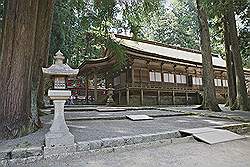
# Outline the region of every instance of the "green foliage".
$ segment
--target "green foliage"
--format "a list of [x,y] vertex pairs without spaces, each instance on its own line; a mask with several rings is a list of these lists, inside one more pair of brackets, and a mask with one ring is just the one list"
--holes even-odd
[[125,26],[123,26],[125,30],[129,29],[133,36],[132,36],[134,40],[145,38],[151,38],[147,34],[150,30],[154,28],[153,26],[156,25],[151,21],[156,21],[153,18],[157,17],[159,14],[159,10],[162,4],[163,3],[159,0],[137,0],[139,1],[135,1],[127,2],[128,1],[123,2],[122,7],[123,5],[123,20],[125,24]]
[[121,65],[125,59],[122,49],[115,41],[111,39],[111,31],[120,32],[126,29],[131,30],[134,34],[135,38],[140,31],[142,20],[149,20],[149,13],[157,8],[159,1],[149,0],[132,1],[129,4],[127,1],[105,0],[81,1],[83,0],[56,0],[55,9],[51,39],[50,52],[51,56],[49,62],[52,63],[52,56],[57,50],[61,49],[67,58],[69,64],[76,67],[80,65],[83,60],[97,58],[101,55],[102,51],[106,48],[110,48],[120,60]]
[[[65,55],[71,65],[76,66],[78,65],[77,61],[83,57],[84,57],[84,38],[82,28],[81,20],[83,16],[83,12],[85,8],[86,3],[82,1],[74,0],[57,0],[55,5],[55,9],[54,13],[52,30],[50,48],[50,54],[52,57],[54,53],[56,53],[60,48]],[[49,62],[52,63],[52,58],[51,56]]]
[[154,33],[154,37],[151,39],[156,40],[165,43],[176,45],[183,47],[191,48],[195,49],[199,49],[199,45],[198,22],[196,9],[195,4],[193,0],[181,1],[183,0],[175,0],[170,7],[166,9],[166,8],[162,7],[161,12],[159,19],[155,22],[158,24],[154,27],[158,27],[157,28]]
[[[123,0],[57,0],[55,7],[53,26],[51,38],[50,53],[51,57],[60,48],[67,58],[69,64],[75,67],[79,67],[80,63],[87,59],[99,58],[104,48],[110,48],[121,62],[125,60],[122,49],[111,37],[111,32],[130,34],[132,33],[134,39],[142,39],[153,40],[169,44],[178,45],[182,47],[200,49],[199,38],[199,33],[196,5],[194,0],[172,0],[171,6],[165,5],[166,0],[131,0],[129,1]],[[209,16],[209,21],[212,51],[224,55],[224,49],[221,20],[225,4],[230,2],[226,0],[224,4],[221,0],[204,0]],[[249,64],[249,30],[241,27],[240,32],[241,51],[245,65]],[[243,23],[244,27],[248,24],[246,20],[249,20],[249,14],[246,14],[247,0],[234,1],[237,12]],[[50,56],[50,63],[53,61]]]
[[224,55],[224,49],[223,45],[224,41],[222,33],[223,33],[222,19],[225,11],[228,10],[228,5],[232,3],[233,3],[234,8],[236,15],[236,19],[238,23],[238,27],[240,44],[241,54],[243,62],[243,66],[250,67],[250,32],[249,28],[250,22],[250,2],[247,0],[205,0],[202,2],[205,2],[209,15],[210,21],[211,19],[210,25],[211,29],[210,29],[212,40],[212,47],[214,51],[221,54],[222,55]]
[[[243,60],[243,65],[248,68],[250,68],[250,26],[250,2],[243,1],[246,3],[243,3],[242,7],[238,11],[239,16],[241,20],[241,27],[239,31],[240,43],[241,53]],[[242,12],[239,12],[240,11]]]
[[209,28],[211,44],[212,52],[219,54],[224,58],[225,52],[224,46],[223,31],[222,22],[222,18],[217,16],[213,16],[215,17],[210,17],[209,22]]
[[[72,0],[58,0],[55,5],[55,9],[51,39],[50,52],[52,56],[57,50],[62,50],[65,55],[67,59],[69,64],[77,68],[83,60],[97,58],[101,55],[102,50],[108,46],[112,46],[110,42],[114,43],[114,41],[110,40],[110,31],[115,21],[115,15],[117,12],[116,4],[114,0],[96,0],[92,2],[88,1]],[[50,59],[50,63],[52,63],[52,57]]]

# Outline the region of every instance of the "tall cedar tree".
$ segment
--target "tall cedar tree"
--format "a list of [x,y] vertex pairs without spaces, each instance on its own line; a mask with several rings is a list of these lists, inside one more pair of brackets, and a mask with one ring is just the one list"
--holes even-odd
[[52,28],[52,18],[54,6],[54,0],[39,0],[39,6],[37,14],[36,32],[35,37],[35,50],[34,55],[32,58],[32,71],[31,98],[31,105],[32,121],[36,126],[40,127],[41,125],[38,114],[38,108],[41,107],[41,101],[43,101],[43,85],[44,85],[43,81],[41,68],[47,65],[49,50],[50,33]]
[[227,103],[231,110],[233,110],[237,109],[236,96],[237,96],[236,87],[236,78],[235,74],[233,56],[231,50],[231,43],[228,24],[228,20],[227,15],[224,15],[223,18],[223,27],[224,43],[225,49],[226,65],[228,81],[228,99]]
[[233,56],[234,66],[236,77],[236,81],[237,99],[237,103],[240,109],[241,110],[245,111],[249,110],[248,103],[248,98],[246,86],[244,73],[242,63],[242,58],[240,52],[239,40],[237,34],[236,22],[235,18],[233,1],[231,0],[230,0],[227,6],[227,9],[225,15],[227,20],[230,37],[232,53]]
[[[1,81],[0,82],[0,116],[0,138],[12,138],[24,135],[36,129],[35,123],[33,121],[31,111],[31,98],[32,74],[37,72],[32,70],[32,65],[36,51],[35,46],[40,43],[39,39],[35,36],[41,31],[37,25],[39,19],[38,12],[43,0],[6,0],[6,7],[3,31],[3,38],[1,54],[0,69],[1,73],[0,74]],[[51,15],[49,14],[44,17],[51,17]],[[47,36],[47,34],[42,35]],[[49,31],[45,32],[49,33]]]
[[213,69],[212,58],[210,42],[210,38],[206,12],[200,0],[196,0],[198,13],[198,18],[200,27],[200,31],[201,49],[202,55],[203,75],[203,92],[204,90],[202,106],[200,108],[204,109],[208,109],[212,111],[221,111],[221,110],[218,105],[216,98],[215,88],[214,81],[214,73]]

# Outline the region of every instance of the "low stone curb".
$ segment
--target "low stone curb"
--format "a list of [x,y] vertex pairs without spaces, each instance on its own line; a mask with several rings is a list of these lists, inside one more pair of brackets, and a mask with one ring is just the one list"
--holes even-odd
[[[126,115],[121,115],[123,116],[106,116],[90,117],[83,117],[67,118],[64,120],[68,121],[73,121],[88,120],[120,120],[127,119]],[[162,117],[169,117],[178,116],[182,116],[195,115],[191,113],[178,113],[176,114],[145,114],[148,115],[150,117],[155,117],[153,118]]]
[[197,114],[189,113],[178,113],[174,114],[145,114],[151,117],[156,117],[154,118],[161,117],[167,117],[180,116],[184,116],[195,115]]
[[[80,111],[86,112],[89,111],[107,112],[116,112],[113,110],[117,109],[117,112],[125,111],[138,110],[155,110],[159,108],[155,107],[108,107],[105,111],[105,107],[101,108],[103,107],[73,107],[67,106],[69,107],[65,107],[64,110],[65,111],[69,112]],[[54,108],[47,108],[43,109],[44,111],[52,113],[54,112]],[[102,111],[99,111],[100,110]]]
[[126,119],[126,116],[107,116],[103,117],[81,117],[69,118],[65,118],[65,121],[73,121],[88,120],[119,120]]
[[239,121],[247,123],[250,122],[250,119],[245,119],[240,116],[230,116],[224,115],[226,116],[221,115],[217,115],[213,113],[195,112],[187,112],[180,110],[166,109],[162,108],[159,110],[168,111],[180,113],[184,113],[192,115],[197,115],[207,117],[215,118],[226,119],[235,121]]
[[219,126],[215,126],[215,128],[221,129],[225,129],[238,134],[245,134],[249,132],[250,132],[250,123],[242,123],[240,124],[235,124],[227,125]]
[[247,123],[250,122],[250,119],[245,119],[239,116],[226,116],[218,115],[210,113],[201,113],[191,112],[192,114],[206,117],[215,118],[226,119],[230,120],[243,122]]
[[[167,139],[174,140],[174,138],[181,138],[181,134],[177,131],[172,131],[174,132],[161,132],[153,134],[143,134],[132,136],[125,136],[113,138],[104,138],[100,140],[89,141],[77,142],[76,145],[76,152],[89,151],[93,150],[97,150],[105,148],[119,147],[127,145],[130,145],[142,143],[153,142],[159,140]],[[17,159],[22,158],[20,159],[32,157],[43,156],[44,151],[42,147],[30,147],[28,148],[17,148],[13,150],[8,150],[0,152],[0,160],[2,160],[0,164],[5,160]]]
[[42,147],[31,147],[27,148],[17,148],[12,150],[8,150],[0,152],[0,160],[11,159],[21,158],[25,158],[33,156],[39,156],[43,155],[43,151]]
[[76,151],[79,152],[84,151],[95,150],[105,148],[114,147],[118,147],[128,145],[151,142],[159,140],[175,138],[180,138],[181,136],[181,135],[178,131],[174,131],[172,132],[161,132],[153,134],[144,134],[132,136],[125,136],[113,138],[106,138],[99,140],[82,142],[78,142],[77,145]]
[[[114,152],[117,150],[133,150],[137,148],[148,147],[148,145],[154,144],[155,145],[163,145],[178,144],[192,142],[196,140],[192,137],[194,136],[188,136],[186,137],[178,138],[174,138],[158,140],[151,142],[144,143],[140,143],[128,145],[119,146],[115,147],[104,147],[100,149],[90,150],[84,151],[86,150],[79,151],[72,153],[56,155],[52,155],[48,157],[40,156],[42,155],[28,157],[26,158],[21,158],[5,160],[0,161],[0,166],[7,166],[5,167],[22,165],[29,163],[35,162],[44,159],[48,160],[52,160],[56,159],[58,160],[67,158],[73,156],[78,156],[84,154],[89,155],[97,153],[105,153],[103,154]],[[82,142],[81,145],[83,144]]]

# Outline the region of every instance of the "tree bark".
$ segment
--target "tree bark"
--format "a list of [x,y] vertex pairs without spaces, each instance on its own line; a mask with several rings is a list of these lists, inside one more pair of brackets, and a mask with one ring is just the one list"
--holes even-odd
[[236,22],[235,17],[233,5],[232,3],[229,3],[228,8],[228,21],[229,29],[230,33],[231,45],[233,56],[235,70],[236,78],[236,82],[237,98],[237,102],[240,109],[241,110],[245,111],[249,110],[248,105],[248,99],[246,86],[244,73],[242,65],[242,59],[240,54],[240,50],[239,41],[237,34]]
[[233,110],[237,109],[235,105],[236,101],[237,92],[236,91],[236,80],[234,66],[233,56],[230,48],[231,44],[229,31],[228,22],[228,17],[226,13],[225,14],[223,18],[223,24],[224,32],[223,30],[224,38],[225,51],[226,59],[226,64],[228,83],[228,101],[230,109]]
[[200,28],[200,32],[201,48],[202,56],[203,76],[203,87],[204,95],[202,105],[200,108],[204,109],[208,109],[212,111],[221,111],[221,110],[218,105],[216,98],[215,88],[214,81],[214,73],[213,69],[212,58],[210,42],[210,38],[206,12],[200,0],[196,0],[197,5]]
[[33,130],[34,130],[31,119],[31,92],[30,94],[31,86],[31,69],[32,57],[34,53],[36,25],[36,16],[38,8],[38,0],[7,0],[5,23],[3,31],[3,38],[0,67],[0,79],[1,77],[0,85],[1,89],[0,90],[0,138],[11,138],[21,136],[26,134]]
[[54,0],[39,0],[39,6],[37,14],[36,34],[35,39],[35,46],[34,55],[32,61],[32,75],[31,96],[31,106],[32,120],[35,125],[39,127],[41,126],[41,123],[38,114],[39,109],[38,107],[39,101],[42,101],[43,97],[43,93],[38,90],[43,91],[43,80],[41,80],[42,76],[42,72],[41,70],[42,66],[46,66],[49,53],[48,51],[49,49],[50,34],[52,26],[52,19],[54,3]]

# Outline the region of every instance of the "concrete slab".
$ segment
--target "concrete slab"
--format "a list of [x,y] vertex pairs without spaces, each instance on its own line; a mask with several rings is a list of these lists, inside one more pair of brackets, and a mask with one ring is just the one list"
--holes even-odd
[[206,132],[215,131],[216,129],[208,127],[203,127],[205,128],[196,128],[190,129],[180,130],[181,133],[194,134],[205,133]]
[[125,116],[131,120],[135,121],[146,120],[153,120],[153,117],[150,117],[146,115],[127,115]]
[[242,139],[246,138],[244,137],[234,133],[227,130],[223,130],[217,129],[214,131],[210,131],[202,133],[199,133],[193,134],[194,137],[199,139],[205,142],[205,143],[212,144],[220,143],[234,140]]

